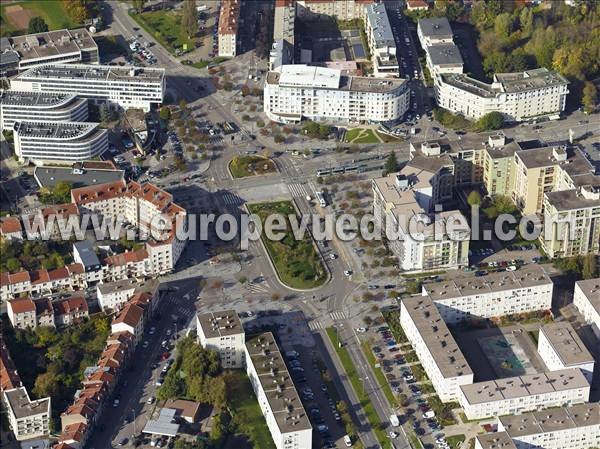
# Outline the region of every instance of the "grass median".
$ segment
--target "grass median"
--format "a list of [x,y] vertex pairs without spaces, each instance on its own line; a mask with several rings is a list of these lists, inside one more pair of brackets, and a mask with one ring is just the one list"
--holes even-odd
[[312,237],[307,230],[301,239],[296,239],[293,233],[289,217],[297,215],[293,204],[289,201],[275,202],[259,203],[247,205],[249,212],[258,216],[263,224],[270,215],[278,214],[285,217],[286,230],[283,238],[279,241],[268,239],[263,232],[261,237],[269,256],[275,267],[281,281],[289,287],[300,289],[309,289],[318,287],[324,284],[328,278],[328,274],[318,253],[313,243]]
[[246,155],[244,156],[237,156],[232,159],[229,164],[229,170],[234,178],[239,178],[262,175],[276,172],[277,170],[274,163],[271,159],[258,155]]
[[326,329],[328,337],[332,343],[357,397],[364,411],[366,417],[369,422],[376,437],[383,449],[391,449],[391,444],[384,430],[381,422],[373,404],[367,394],[363,391],[363,387],[353,362],[347,350],[343,347],[339,347],[339,340],[335,329],[331,327]]

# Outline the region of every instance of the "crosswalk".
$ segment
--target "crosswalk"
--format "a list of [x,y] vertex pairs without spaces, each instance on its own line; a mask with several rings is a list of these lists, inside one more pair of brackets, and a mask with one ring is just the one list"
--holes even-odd
[[238,196],[232,193],[225,193],[221,195],[221,199],[222,201],[225,205],[238,206],[244,203],[244,200]]
[[254,293],[264,293],[269,291],[270,290],[268,284],[264,283],[248,283],[250,284],[246,284],[246,289],[251,292]]
[[324,329],[324,327],[322,323],[318,320],[313,320],[308,322],[308,326],[311,331],[317,331],[323,329]]
[[311,182],[307,184],[305,183],[292,183],[287,185],[288,189],[293,197],[298,198],[305,197],[308,195],[313,196],[315,191],[314,187]]
[[348,313],[344,311],[338,311],[334,312],[330,312],[329,314],[332,320],[337,321],[339,321],[344,320],[348,318]]

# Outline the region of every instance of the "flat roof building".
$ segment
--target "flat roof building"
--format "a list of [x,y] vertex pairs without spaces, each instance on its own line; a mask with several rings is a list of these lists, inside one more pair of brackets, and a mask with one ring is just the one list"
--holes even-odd
[[444,17],[440,18],[427,18],[418,20],[417,33],[423,49],[435,44],[448,43],[453,43],[453,32],[447,18]]
[[50,397],[36,400],[31,400],[25,387],[19,387],[11,390],[4,390],[2,394],[10,427],[18,441],[41,437],[49,434],[49,423],[51,414],[50,401]]
[[72,185],[72,188],[76,188],[102,184],[120,181],[124,181],[124,170],[119,169],[111,162],[102,163],[93,161],[84,161],[86,162],[74,164],[72,168],[47,166],[36,166],[34,169],[34,178],[40,187],[51,189],[59,182],[66,182]]
[[37,165],[49,163],[84,161],[92,159],[108,150],[108,131],[99,127],[99,123],[75,122],[39,122],[21,121],[13,125],[15,153],[21,161],[31,161]]
[[594,279],[582,280],[575,283],[573,303],[582,315],[586,323],[588,323],[597,337],[600,338],[600,278],[596,278]]
[[88,118],[88,108],[87,99],[77,97],[71,94],[56,94],[40,92],[27,92],[21,91],[7,90],[0,93],[0,129],[5,130],[12,130],[14,126],[15,122],[25,121],[60,122],[85,122]]
[[242,368],[244,360],[244,354],[245,334],[244,329],[236,311],[234,310],[223,310],[225,311],[213,312],[197,315],[196,319],[197,323],[197,331],[200,344],[205,348],[217,351],[219,355],[222,365],[227,368]]
[[11,79],[11,89],[18,90],[59,94],[71,94],[101,102],[108,102],[124,109],[131,108],[140,108],[148,112],[152,105],[158,105],[162,103],[166,86],[165,69],[145,67],[73,64],[63,64],[51,65],[47,64],[26,71]]
[[247,372],[277,449],[312,449],[312,427],[274,337],[272,333],[268,332],[253,337],[245,342],[245,360]]
[[396,43],[392,29],[384,3],[371,3],[366,8],[365,29],[374,67],[375,74],[380,75],[389,75],[398,76],[399,72],[399,66],[396,54],[397,52]]
[[442,43],[440,44],[435,44],[427,47],[426,58],[427,65],[433,77],[442,73],[463,73],[463,60],[459,48],[453,43]]

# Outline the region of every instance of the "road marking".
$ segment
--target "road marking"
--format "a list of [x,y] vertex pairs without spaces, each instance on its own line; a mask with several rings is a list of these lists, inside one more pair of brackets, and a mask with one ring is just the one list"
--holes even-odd
[[290,184],[287,184],[287,187],[293,197],[299,197],[297,198],[305,197],[310,194],[312,194],[313,191],[309,185],[302,183],[294,183]]
[[332,312],[329,314],[331,318],[335,321],[339,321],[344,320],[348,318],[347,313],[348,312],[342,311],[338,311],[336,312]]
[[316,331],[322,329],[323,329],[323,325],[317,320],[313,320],[308,323],[308,326],[311,331]]
[[220,196],[222,200],[225,205],[231,205],[235,206],[240,205],[244,203],[244,200],[236,195],[232,193],[225,193]]
[[267,285],[260,284],[256,284],[252,283],[253,284],[247,284],[246,287],[250,292],[259,293],[261,293],[269,291],[269,289]]

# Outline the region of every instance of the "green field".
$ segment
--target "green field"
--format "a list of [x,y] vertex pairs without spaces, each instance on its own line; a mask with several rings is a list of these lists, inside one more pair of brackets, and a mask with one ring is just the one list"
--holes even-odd
[[365,144],[370,143],[379,143],[381,142],[373,130],[360,128],[356,128],[354,129],[348,130],[344,138],[345,142],[358,144],[361,143]]
[[446,437],[446,440],[451,449],[455,449],[459,448],[466,438],[464,434],[459,434],[461,435],[456,435],[448,437]]
[[248,155],[244,156],[237,156],[232,159],[229,164],[229,169],[233,178],[239,178],[259,175],[276,172],[276,167],[272,160],[258,155]]
[[63,3],[59,0],[31,0],[27,1],[17,2],[0,6],[0,28],[2,37],[13,33],[26,31],[26,29],[22,30],[17,29],[6,19],[6,7],[12,5],[19,5],[25,9],[33,12],[33,16],[39,16],[43,18],[47,24],[50,30],[65,28],[72,28],[82,25],[73,22],[69,17],[64,7]]
[[181,13],[173,11],[161,11],[144,12],[139,14],[130,13],[130,16],[143,28],[149,33],[163,46],[173,53],[178,49],[183,49],[183,45],[187,45],[187,50],[192,50],[196,47],[193,39],[188,39],[181,28]]
[[247,376],[241,371],[232,371],[227,374],[228,402],[237,428],[242,434],[246,435],[256,449],[275,449],[274,443],[249,380]]
[[300,289],[308,289],[317,287],[327,282],[328,274],[313,244],[312,238],[309,233],[305,232],[302,239],[296,241],[288,217],[297,213],[290,201],[275,202],[251,204],[247,205],[249,212],[258,215],[264,224],[268,215],[279,214],[285,216],[287,230],[283,239],[276,241],[267,239],[263,231],[262,240],[282,282],[290,287]]
[[382,448],[387,449],[392,447],[384,429],[382,428],[380,419],[368,395],[364,393],[361,381],[356,370],[353,362],[347,350],[343,347],[339,348],[339,342],[336,331],[332,326],[326,329],[328,337],[333,345],[356,395],[357,396],[366,416],[377,439]]

